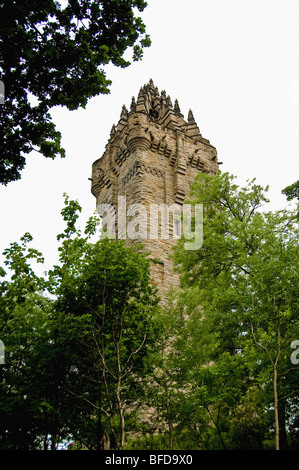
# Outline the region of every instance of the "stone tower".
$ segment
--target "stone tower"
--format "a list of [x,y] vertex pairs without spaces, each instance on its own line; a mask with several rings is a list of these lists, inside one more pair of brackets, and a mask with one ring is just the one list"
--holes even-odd
[[[118,124],[113,126],[103,156],[93,163],[91,190],[96,199],[96,206],[101,208],[103,219],[113,221],[110,226],[116,237],[125,238],[128,244],[138,242],[142,243],[146,252],[150,252],[153,259],[158,259],[158,263],[152,264],[152,283],[158,287],[162,296],[170,288],[175,288],[178,284],[178,278],[173,271],[172,261],[170,257],[171,248],[179,235],[180,228],[170,212],[166,212],[168,231],[166,237],[162,227],[165,214],[160,208],[181,208],[188,194],[191,183],[199,171],[214,174],[218,171],[217,152],[207,139],[203,138],[190,110],[186,121],[176,99],[174,105],[164,91],[159,92],[151,80],[140,89],[137,99],[133,97],[129,110],[123,105]],[[108,213],[112,214],[112,219],[107,219]],[[157,222],[153,229],[153,221]]]

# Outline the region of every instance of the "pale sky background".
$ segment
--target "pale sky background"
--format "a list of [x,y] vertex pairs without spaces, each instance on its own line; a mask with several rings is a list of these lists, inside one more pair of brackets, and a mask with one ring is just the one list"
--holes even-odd
[[30,232],[34,239],[31,246],[40,250],[45,256],[45,270],[57,262],[57,246],[56,235],[64,229],[60,213],[63,206],[63,193],[67,193],[71,199],[77,199],[83,208],[81,226],[95,210],[95,200],[90,191],[91,164],[103,154],[113,124],[118,122],[123,103],[129,108],[132,96],[137,97],[140,88],[152,78],[159,91],[165,89],[173,101],[177,98],[185,118],[190,107],[201,132],[217,149],[222,171],[227,171],[236,175],[240,183],[255,177],[262,186],[270,185],[271,210],[281,209],[287,206],[286,198],[281,194],[281,190],[298,179],[299,142],[298,138],[299,108],[299,0],[148,0],[148,6],[141,15],[152,39],[152,47],[145,49],[143,60],[123,69],[110,66],[106,68],[107,76],[113,81],[110,95],[102,95],[91,99],[85,110],[69,111],[59,108],[53,110],[52,115],[57,128],[62,134],[62,142],[67,154],[65,159],[48,160],[34,152],[28,158],[21,180],[0,188],[1,233],[0,238],[0,255],[11,242],[17,241],[26,232]]

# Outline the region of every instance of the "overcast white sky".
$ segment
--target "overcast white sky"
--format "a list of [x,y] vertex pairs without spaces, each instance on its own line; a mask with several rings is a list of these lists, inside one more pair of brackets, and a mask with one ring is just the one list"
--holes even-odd
[[236,175],[242,184],[247,178],[257,178],[257,183],[270,186],[271,210],[286,208],[286,200],[280,190],[298,179],[299,142],[298,138],[299,106],[299,0],[148,0],[148,6],[142,16],[152,40],[152,46],[145,50],[143,60],[125,69],[107,67],[107,76],[112,79],[111,95],[93,97],[85,110],[69,111],[60,108],[53,110],[52,114],[58,130],[62,132],[62,142],[68,156],[64,159],[48,160],[34,152],[29,157],[21,180],[0,188],[1,233],[0,240],[0,254],[12,241],[17,241],[27,230],[34,238],[32,246],[42,251],[46,259],[45,269],[50,267],[57,261],[56,236],[63,229],[60,212],[63,206],[63,192],[73,199],[77,199],[83,208],[82,224],[95,211],[95,200],[90,191],[91,164],[103,154],[113,123],[117,124],[123,103],[129,108],[132,96],[137,97],[140,88],[152,78],[159,90],[166,90],[173,102],[177,98],[184,116],[191,108],[201,132],[217,149],[222,171],[228,171]]

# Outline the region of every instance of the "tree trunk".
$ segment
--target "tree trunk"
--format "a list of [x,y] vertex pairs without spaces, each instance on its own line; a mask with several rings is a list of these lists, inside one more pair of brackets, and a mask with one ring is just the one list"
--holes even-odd
[[206,408],[211,419],[216,428],[219,438],[224,450],[226,450],[226,446],[223,440],[220,428],[218,422],[219,422],[220,408],[218,408],[217,415],[218,413],[217,420],[214,419],[212,413],[207,405]]
[[116,398],[119,413],[121,429],[121,434],[120,439],[119,450],[123,450],[125,445],[125,422],[123,405],[121,399],[121,391],[122,377],[122,373],[120,355],[120,338],[119,341],[116,345],[117,356],[118,370],[117,377]]
[[119,414],[121,429],[120,444],[119,442],[118,448],[119,450],[123,450],[125,445],[125,422],[123,405],[122,404],[120,394],[120,380],[118,384],[117,383],[116,397],[118,410]]
[[280,449],[279,430],[279,421],[278,402],[277,383],[277,365],[275,362],[274,369],[274,401],[275,421],[275,426],[276,446],[276,450],[278,450]]
[[288,444],[287,437],[286,424],[285,407],[285,403],[281,402],[279,402],[279,411],[280,431],[280,435],[279,440],[280,450],[288,450]]
[[120,411],[121,429],[121,450],[123,450],[125,445],[125,425],[124,412],[122,407],[121,405]]
[[51,451],[56,451],[56,436],[51,435]]
[[278,363],[280,355],[280,326],[278,325],[277,335],[278,343],[278,349],[276,359],[273,365],[274,371],[274,378],[273,382],[274,392],[274,402],[275,422],[275,426],[276,446],[276,450],[280,450],[280,435],[279,422],[278,393]]
[[172,436],[173,432],[172,423],[171,413],[170,400],[167,383],[167,379],[165,377],[165,381],[164,383],[165,385],[166,401],[167,419],[168,423],[169,443],[169,450],[173,450],[173,445]]
[[[97,450],[102,450],[104,447],[104,431],[102,423],[102,412],[100,408],[98,413],[97,430],[97,442],[96,447],[97,445]],[[100,406],[101,408],[102,403],[102,397],[100,392]]]
[[104,430],[103,437],[103,449],[106,450],[110,450],[110,438],[107,432],[105,431]]

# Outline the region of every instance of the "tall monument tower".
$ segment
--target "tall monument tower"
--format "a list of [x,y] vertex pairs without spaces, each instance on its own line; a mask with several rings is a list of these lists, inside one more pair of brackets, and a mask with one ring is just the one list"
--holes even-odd
[[207,139],[203,138],[190,110],[186,121],[176,99],[173,105],[165,91],[159,91],[152,80],[140,89],[137,99],[132,98],[130,110],[123,106],[118,124],[113,126],[103,156],[93,163],[91,190],[96,199],[96,207],[102,207],[102,216],[105,207],[115,208],[115,221],[116,237],[125,238],[128,244],[138,242],[144,244],[144,251],[149,252],[152,259],[158,259],[158,263],[152,264],[152,283],[158,287],[162,295],[178,285],[178,278],[173,271],[172,261],[170,257],[171,248],[179,235],[179,229],[171,213],[167,214],[169,225],[167,237],[158,222],[154,228],[155,215],[161,221],[165,214],[161,215],[160,208],[182,207],[185,199],[188,195],[190,186],[199,171],[214,174],[218,171],[217,152]]

